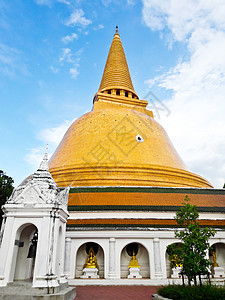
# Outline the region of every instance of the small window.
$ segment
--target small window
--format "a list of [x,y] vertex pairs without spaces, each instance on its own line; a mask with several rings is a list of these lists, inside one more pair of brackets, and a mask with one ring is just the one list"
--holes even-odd
[[120,95],[120,90],[116,90],[116,95]]
[[111,94],[111,90],[108,90],[108,94]]
[[136,137],[136,141],[141,143],[145,141],[144,140],[139,133]]
[[125,97],[128,97],[128,93],[129,92],[125,91]]

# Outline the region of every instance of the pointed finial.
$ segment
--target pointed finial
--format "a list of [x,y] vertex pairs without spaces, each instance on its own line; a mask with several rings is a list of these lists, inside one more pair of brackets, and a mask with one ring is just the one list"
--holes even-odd
[[38,169],[40,170],[44,170],[48,171],[49,170],[48,163],[48,144],[47,144],[44,157]]
[[124,92],[131,93],[130,95],[134,95],[134,98],[138,99],[138,95],[135,93],[134,89],[130,75],[129,70],[127,63],[126,58],[118,30],[118,26],[116,26],[116,31],[113,38],[103,74],[101,83],[99,88],[99,92],[105,92],[113,90],[124,90]]

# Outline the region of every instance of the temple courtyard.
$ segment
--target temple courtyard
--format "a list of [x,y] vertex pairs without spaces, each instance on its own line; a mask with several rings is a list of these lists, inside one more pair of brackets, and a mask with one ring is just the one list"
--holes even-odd
[[114,300],[118,299],[127,300],[134,300],[138,299],[139,300],[143,300],[152,299],[152,294],[156,293],[159,287],[157,286],[80,286],[76,287],[76,296],[75,300]]

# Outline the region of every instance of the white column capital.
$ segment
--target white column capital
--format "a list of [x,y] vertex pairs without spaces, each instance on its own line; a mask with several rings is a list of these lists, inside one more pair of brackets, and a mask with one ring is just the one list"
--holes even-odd
[[158,238],[154,238],[153,241],[155,243],[159,243],[160,241],[160,239]]

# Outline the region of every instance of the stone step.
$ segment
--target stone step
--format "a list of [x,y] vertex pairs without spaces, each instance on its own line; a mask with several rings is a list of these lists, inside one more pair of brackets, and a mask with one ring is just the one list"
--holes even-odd
[[72,287],[69,287],[65,289],[58,293],[50,294],[38,294],[40,295],[34,294],[27,294],[24,292],[20,292],[19,294],[15,291],[14,290],[14,294],[5,292],[1,292],[2,289],[0,289],[0,299],[3,300],[74,300],[76,296],[76,288]]
[[59,285],[58,287],[40,288],[32,288],[32,282],[20,281],[17,281],[10,283],[5,287],[1,287],[0,290],[0,296],[2,293],[6,293],[10,295],[18,294],[29,295],[43,295],[50,294],[59,293],[64,290],[68,287],[68,283],[64,283]]

